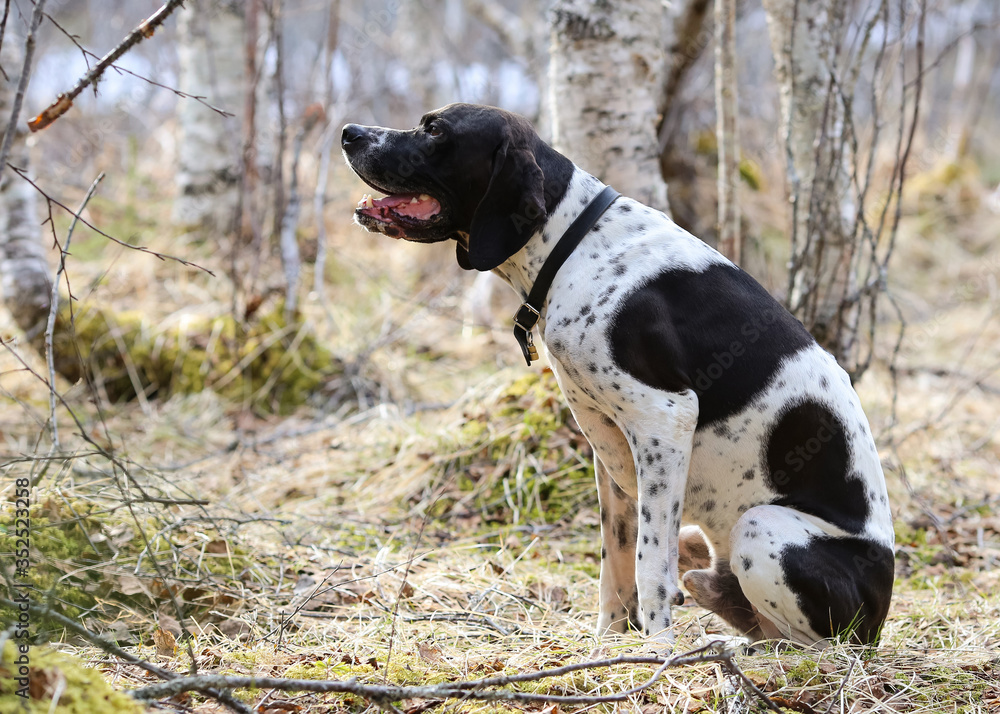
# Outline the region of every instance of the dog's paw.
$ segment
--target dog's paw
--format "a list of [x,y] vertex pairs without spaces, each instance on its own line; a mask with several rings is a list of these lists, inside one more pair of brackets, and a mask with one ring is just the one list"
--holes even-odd
[[712,557],[709,545],[701,529],[697,526],[685,526],[680,529],[678,536],[678,570],[681,575],[689,571],[707,569],[711,567]]

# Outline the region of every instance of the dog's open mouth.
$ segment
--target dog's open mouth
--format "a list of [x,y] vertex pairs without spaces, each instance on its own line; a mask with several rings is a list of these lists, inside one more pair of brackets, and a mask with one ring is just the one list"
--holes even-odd
[[407,238],[407,230],[427,228],[441,212],[441,206],[438,200],[427,194],[408,193],[390,195],[379,199],[374,199],[368,193],[359,201],[355,214],[362,226],[398,238]]

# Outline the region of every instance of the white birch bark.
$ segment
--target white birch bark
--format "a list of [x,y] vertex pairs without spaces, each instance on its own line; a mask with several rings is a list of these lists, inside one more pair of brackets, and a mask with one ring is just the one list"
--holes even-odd
[[739,193],[738,99],[737,94],[735,26],[736,22],[736,0],[715,0],[715,99],[717,119],[718,173],[718,249],[728,258],[738,265],[741,260]]
[[763,0],[775,63],[775,75],[779,86],[789,195],[792,209],[789,307],[825,348],[847,366],[857,312],[845,299],[852,291],[854,277],[852,273],[853,233],[846,224],[845,216],[853,213],[849,185],[849,176],[843,156],[835,149],[843,120],[842,105],[831,94],[831,79],[844,8],[842,0]]
[[178,150],[177,193],[173,213],[174,220],[183,225],[204,227],[210,230],[229,231],[234,227],[240,182],[239,167],[241,109],[244,85],[244,57],[240,50],[244,43],[244,4],[236,0],[192,0],[179,12],[179,89],[191,95],[204,96],[208,102],[231,113],[233,117],[223,117],[202,104],[191,100],[181,100],[178,106]]
[[597,0],[556,0],[552,13],[549,80],[551,127],[554,146],[583,168],[625,194],[660,210],[668,211],[667,188],[661,174],[656,129],[659,123],[658,105],[664,61],[660,36],[662,9],[661,0],[624,0],[612,4]]
[[[37,206],[37,193],[31,185],[8,168],[0,179],[0,292],[15,321],[24,332],[29,341],[40,337],[45,328],[50,303],[51,275],[41,234],[41,226]],[[10,115],[23,61],[21,46],[23,40],[12,34],[9,29],[3,44],[1,61],[9,76],[0,76],[0,116],[6,120]],[[30,164],[23,121],[19,121],[15,131],[8,160],[10,164],[27,170]]]

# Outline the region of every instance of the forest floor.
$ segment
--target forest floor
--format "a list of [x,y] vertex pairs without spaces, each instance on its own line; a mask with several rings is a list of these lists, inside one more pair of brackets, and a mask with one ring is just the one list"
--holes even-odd
[[[640,637],[595,638],[600,541],[591,455],[547,372],[524,367],[504,320],[514,302],[503,293],[495,330],[467,326],[463,309],[472,277],[459,271],[445,246],[414,246],[364,234],[344,222],[334,231],[326,300],[306,299],[303,315],[345,366],[337,385],[288,416],[261,415],[207,391],[123,404],[94,402],[83,385],[56,384],[79,421],[58,408],[61,449],[51,451],[44,361],[20,347],[0,348],[0,491],[5,493],[0,538],[9,537],[14,484],[19,477],[32,480],[33,560],[52,602],[88,629],[114,638],[129,652],[170,671],[210,673],[416,685],[528,673],[594,659],[658,653]],[[907,215],[889,282],[908,323],[892,375],[887,365],[900,325],[889,311],[879,325],[878,360],[857,386],[882,454],[896,521],[897,573],[892,609],[878,649],[737,647],[734,660],[745,681],[717,661],[668,668],[655,683],[613,704],[473,700],[466,695],[403,700],[405,712],[498,710],[763,711],[768,704],[745,685],[752,681],[780,710],[802,712],[1000,712],[1000,446],[1000,221],[983,199],[957,208],[952,195],[933,208]],[[192,313],[224,314],[229,306],[225,280],[121,249],[115,254],[84,236],[70,270],[78,298],[147,312],[154,321],[182,321]],[[655,664],[619,663],[510,686],[525,693],[600,696],[624,692],[653,676]],[[358,694],[291,692],[262,687],[237,691],[237,698],[267,711],[358,711],[377,708]],[[56,635],[60,648],[96,666],[115,690],[147,686],[157,679],[71,633]],[[675,653],[685,652],[731,630],[690,601],[674,609]],[[154,247],[226,271],[219,249],[182,237]],[[222,711],[213,698],[187,693],[162,705],[173,711]],[[36,632],[61,630],[45,614],[33,614]],[[38,692],[38,711],[49,711],[54,684]],[[0,334],[14,334],[3,315]]]

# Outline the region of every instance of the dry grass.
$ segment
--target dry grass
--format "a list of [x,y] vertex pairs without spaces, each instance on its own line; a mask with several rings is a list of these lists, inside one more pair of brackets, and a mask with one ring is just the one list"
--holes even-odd
[[[97,582],[112,582],[117,593],[99,591],[82,620],[170,670],[187,671],[193,651],[200,671],[418,684],[530,671],[594,657],[651,650],[639,637],[595,640],[599,530],[589,478],[589,451],[545,377],[529,381],[506,327],[463,334],[462,296],[468,282],[445,247],[424,248],[370,237],[341,224],[335,231],[328,302],[304,304],[307,320],[349,369],[350,402],[319,401],[288,418],[254,416],[208,392],[141,404],[94,406],[80,385],[58,384],[84,424],[83,437],[65,412],[60,413],[65,452],[46,463],[47,391],[5,348],[0,354],[4,405],[0,410],[0,487],[6,491],[16,476],[31,475],[52,533],[85,531],[91,541],[118,541],[116,554],[87,566]],[[839,644],[822,651],[761,648],[738,657],[741,668],[785,710],[804,712],[1000,712],[1000,445],[1000,384],[998,370],[1000,244],[996,218],[983,209],[963,224],[923,213],[909,219],[893,277],[910,324],[901,354],[897,392],[884,366],[870,372],[858,387],[880,442],[895,505],[899,550],[895,601],[879,649],[870,653]],[[77,290],[110,305],[140,306],[154,317],[175,321],[191,310],[221,315],[228,304],[226,281],[125,252],[110,256],[96,252],[69,267]],[[762,705],[741,691],[717,664],[677,669],[618,709],[634,711],[758,711]],[[533,690],[555,693],[611,693],[637,685],[653,667],[619,666],[536,683]],[[359,711],[370,707],[353,696],[241,692],[264,711]],[[148,684],[143,673],[67,636],[60,646],[98,666],[117,689]],[[675,609],[678,652],[728,629],[713,616],[690,604]],[[189,237],[179,237],[168,251],[217,266],[224,258]],[[179,632],[181,625],[193,636],[175,651],[158,655],[152,638],[157,628]],[[167,706],[178,711],[216,712],[218,703],[189,696]],[[511,706],[454,700],[437,706],[444,711],[488,711]],[[144,501],[138,488],[161,499],[204,498],[206,506]],[[70,556],[55,568],[69,584],[80,577]],[[66,512],[65,502],[92,509],[92,521]],[[345,178],[334,205],[350,205],[351,183]],[[30,369],[43,371],[38,357],[21,352]],[[882,335],[890,345],[895,327],[887,318]],[[405,702],[404,710],[423,711],[419,702]]]

